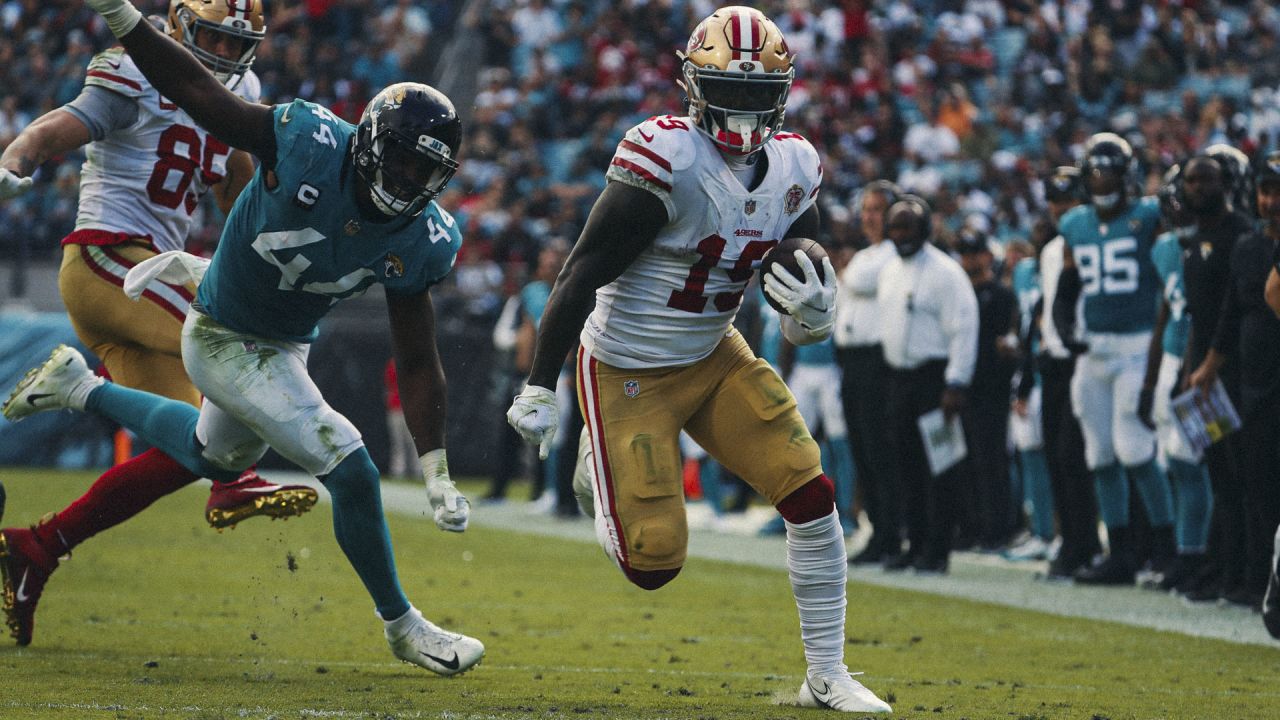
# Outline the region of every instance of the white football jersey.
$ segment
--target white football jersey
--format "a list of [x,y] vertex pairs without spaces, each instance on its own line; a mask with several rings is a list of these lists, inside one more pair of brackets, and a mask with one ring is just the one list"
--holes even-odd
[[815,202],[823,175],[818,154],[806,139],[795,133],[779,132],[762,148],[769,162],[765,176],[755,191],[748,191],[729,168],[712,142],[686,117],[653,117],[631,129],[620,143],[607,172],[608,179],[647,189],[663,201],[669,219],[654,241],[615,281],[597,290],[596,305],[581,334],[583,345],[595,358],[619,368],[688,366],[708,356],[730,329],[748,283],[766,253],[782,239],[791,225]]
[[[225,176],[227,158],[233,150],[196,125],[186,113],[164,98],[148,82],[122,47],[116,47],[95,55],[88,67],[85,84],[101,87],[138,101],[138,118],[130,127],[109,132],[103,139],[91,142],[86,149],[87,158],[82,167],[76,230],[98,230],[150,237],[157,251],[183,250],[191,223],[191,217],[201,196]],[[259,102],[260,82],[250,70],[233,89],[236,94],[250,102]]]

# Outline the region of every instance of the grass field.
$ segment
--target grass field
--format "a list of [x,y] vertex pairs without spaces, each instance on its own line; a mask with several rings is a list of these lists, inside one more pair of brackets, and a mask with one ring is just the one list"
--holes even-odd
[[[484,663],[461,678],[441,679],[393,660],[367,597],[332,539],[327,506],[287,523],[253,520],[220,537],[202,523],[205,489],[195,486],[162,500],[137,519],[83,545],[53,577],[41,604],[33,646],[23,649],[0,643],[0,718],[551,718],[819,718],[829,713],[790,706],[804,669],[796,616],[784,572],[694,559],[675,583],[653,594],[630,587],[594,545],[474,527],[462,536],[441,533],[427,519],[391,515],[400,574],[411,600],[438,624],[482,638],[488,650]],[[846,660],[904,718],[1280,718],[1280,651],[864,585],[851,585]],[[5,525],[29,521],[79,495],[93,474],[0,470],[10,493]]]

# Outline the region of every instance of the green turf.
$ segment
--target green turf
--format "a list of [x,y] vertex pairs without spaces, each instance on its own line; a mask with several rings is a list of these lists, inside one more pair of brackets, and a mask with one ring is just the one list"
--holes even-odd
[[[0,644],[0,718],[217,718],[404,717],[453,718],[818,718],[829,714],[777,704],[793,698],[804,670],[795,610],[782,572],[695,560],[670,587],[652,594],[630,587],[594,545],[526,536],[476,527],[460,537],[439,532],[426,518],[391,517],[402,579],[411,599],[435,622],[482,638],[489,651],[483,664],[463,677],[446,680],[393,660],[367,598],[332,540],[327,507],[286,523],[255,520],[219,537],[200,519],[206,491],[192,487],[163,500],[139,518],[83,545],[52,579],[38,615],[35,643],[27,650]],[[1280,715],[1280,651],[874,587],[851,584],[847,654],[850,665],[905,718],[1275,718]],[[23,523],[64,504],[87,487],[91,474],[14,470],[0,472],[10,491],[5,524]]]

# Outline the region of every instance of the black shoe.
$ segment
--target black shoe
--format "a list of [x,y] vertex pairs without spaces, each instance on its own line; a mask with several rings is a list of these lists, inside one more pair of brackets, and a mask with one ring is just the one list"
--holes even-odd
[[1262,603],[1262,614],[1265,627],[1273,638],[1280,639],[1280,576],[1279,569],[1273,565],[1266,591]]
[[1224,597],[1226,590],[1220,581],[1211,581],[1182,593],[1182,597],[1189,602],[1196,603],[1215,603]]
[[1051,580],[1072,580],[1077,572],[1088,567],[1090,561],[1086,558],[1082,559],[1077,557],[1073,557],[1060,553],[1058,557],[1051,561],[1048,567],[1047,578]]
[[908,552],[891,555],[885,558],[883,562],[883,569],[887,571],[902,571],[912,566],[916,560],[915,556]]
[[1170,591],[1187,582],[1201,571],[1206,561],[1206,555],[1202,554],[1182,554],[1177,556],[1166,571],[1153,577],[1150,582],[1144,584],[1145,588],[1162,591]]
[[911,563],[911,566],[917,574],[934,575],[941,575],[948,573],[948,558],[945,556],[934,558],[926,556],[921,556]]
[[1256,611],[1260,608],[1263,600],[1263,594],[1251,589],[1241,586],[1223,593],[1222,597],[1227,603],[1238,606],[1253,609]]
[[886,558],[886,553],[877,537],[873,536],[872,537],[862,551],[848,558],[848,565],[860,565],[881,563]]
[[1211,587],[1217,591],[1221,584],[1220,580],[1221,576],[1220,569],[1216,563],[1210,561],[1206,558],[1197,569],[1175,585],[1173,589],[1179,595],[1186,595],[1199,592]]
[[1135,571],[1131,563],[1113,553],[1099,562],[1079,570],[1073,575],[1076,583],[1088,585],[1101,585],[1110,586],[1133,585],[1135,581]]

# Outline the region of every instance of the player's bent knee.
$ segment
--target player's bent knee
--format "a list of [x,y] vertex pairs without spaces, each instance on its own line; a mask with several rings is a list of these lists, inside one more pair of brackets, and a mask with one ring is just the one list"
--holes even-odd
[[670,568],[678,568],[683,565],[687,555],[687,529],[677,516],[667,513],[628,523],[626,528],[627,548],[627,560],[619,564],[635,583],[632,572],[668,572]]
[[776,507],[785,520],[793,524],[801,524],[826,517],[833,511],[835,498],[833,482],[823,473],[802,486],[781,500]]
[[663,570],[637,570],[624,567],[623,572],[631,583],[645,590],[657,590],[673,580],[681,571],[682,567]]

